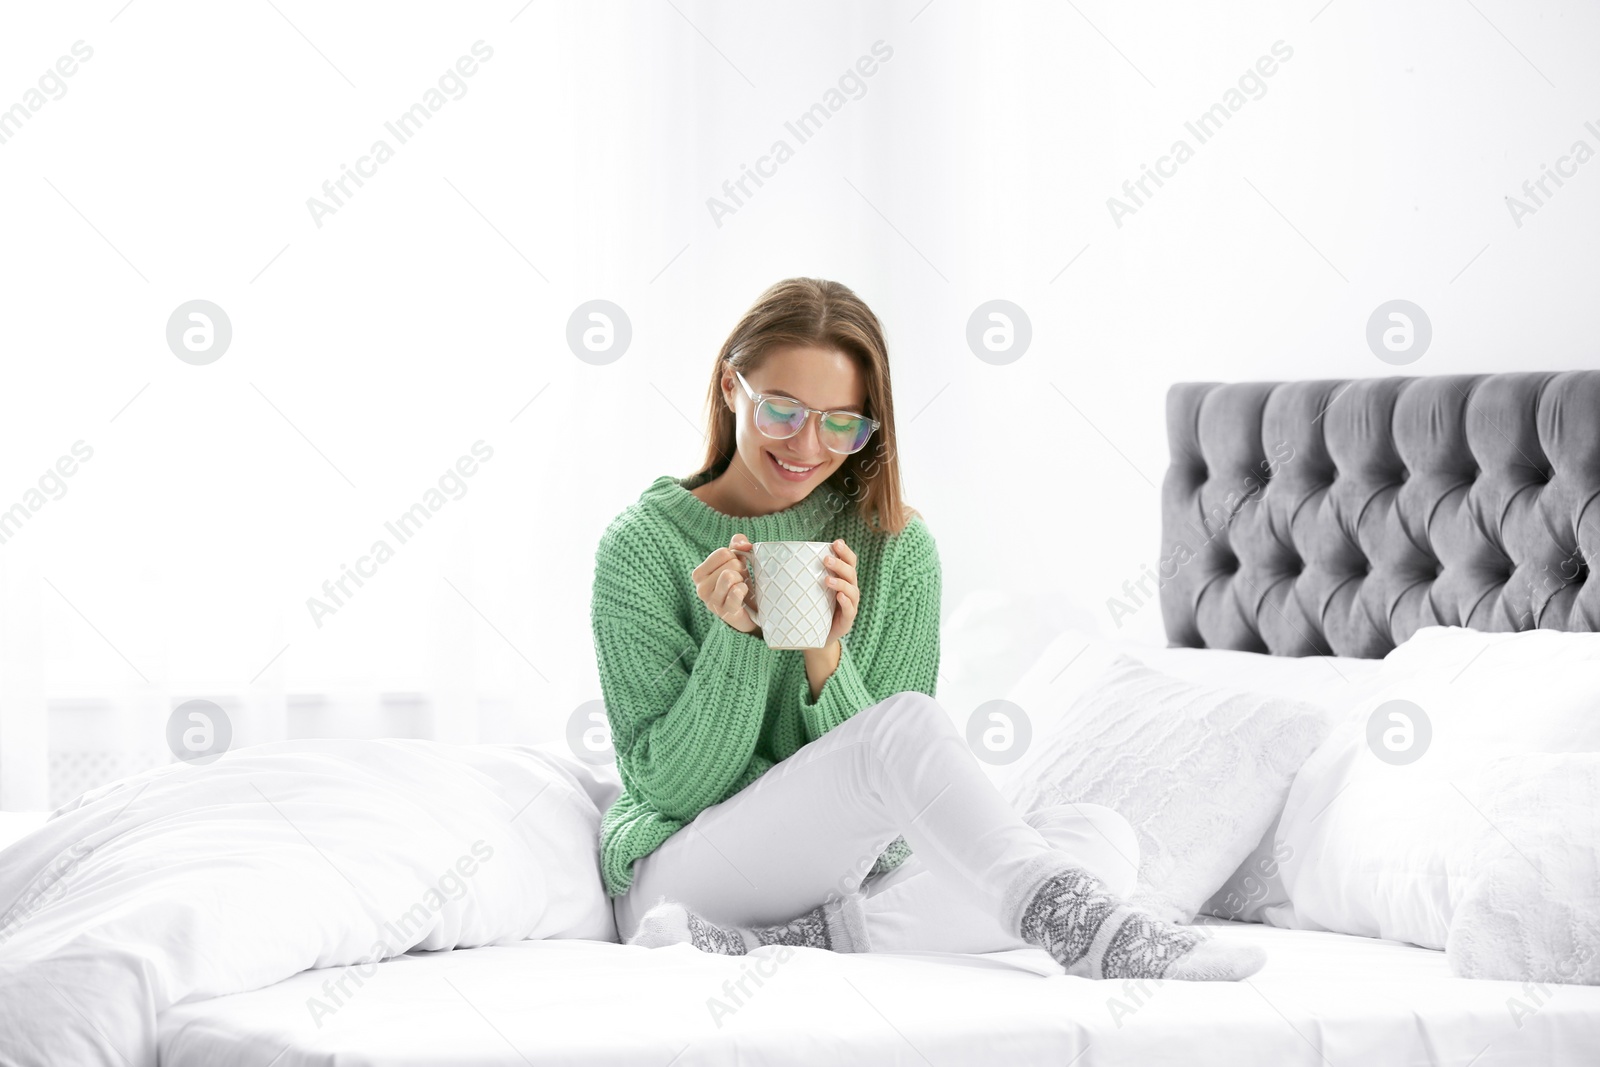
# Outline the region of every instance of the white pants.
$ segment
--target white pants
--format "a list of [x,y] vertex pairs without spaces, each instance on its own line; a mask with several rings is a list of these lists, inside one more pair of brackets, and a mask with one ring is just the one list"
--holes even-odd
[[[640,916],[662,895],[721,925],[759,926],[788,922],[832,898],[855,897],[864,906],[870,951],[989,952],[1028,946],[1017,934],[1022,905],[1043,880],[1062,865],[1077,864],[1099,876],[1118,897],[1131,893],[1138,861],[1137,839],[1129,823],[1110,809],[1088,804],[1064,804],[1021,815],[1005,800],[981,768],[948,714],[933,697],[908,690],[871,705],[782,761],[728,800],[707,808],[636,865],[630,890],[613,901],[619,937],[625,941],[636,931]],[[914,853],[895,870],[862,882],[882,849],[902,834]]]

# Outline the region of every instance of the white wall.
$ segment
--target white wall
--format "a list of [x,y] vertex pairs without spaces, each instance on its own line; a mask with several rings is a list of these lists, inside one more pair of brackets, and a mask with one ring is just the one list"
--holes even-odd
[[[841,279],[874,305],[890,331],[907,489],[941,544],[947,614],[978,588],[1000,585],[1037,599],[1054,621],[1161,640],[1154,605],[1115,629],[1104,602],[1157,556],[1164,392],[1171,382],[1593,367],[1600,163],[1587,163],[1518,227],[1504,201],[1581,139],[1599,150],[1594,8],[1543,3],[955,3],[509,3],[403,7],[110,2],[10,8],[0,18],[0,109],[16,103],[80,39],[94,55],[0,147],[4,385],[0,392],[0,509],[13,505],[80,439],[94,454],[0,551],[0,806],[42,806],[50,750],[121,755],[116,769],[58,762],[55,790],[166,758],[160,731],[175,701],[205,696],[229,707],[239,744],[321,731],[543,741],[598,692],[587,614],[593,547],[606,522],[660,473],[687,473],[699,460],[702,395],[718,345],[741,311],[772,280],[802,274]],[[319,629],[305,604],[480,439],[495,453],[431,522]],[[319,229],[305,205],[397,117],[480,39],[494,56]],[[1281,40],[1294,55],[1137,213],[1115,226],[1106,203]],[[1434,324],[1432,348],[1408,368],[1379,362],[1363,339],[1368,315],[1394,297],[1420,303]],[[605,367],[579,361],[563,341],[568,314],[597,296],[623,306],[635,331],[627,354]],[[163,336],[172,310],[195,297],[217,302],[233,323],[232,347],[207,367],[178,361]],[[968,315],[994,297],[1023,306],[1034,327],[1031,349],[1004,367],[979,361],[964,340]],[[813,139],[800,145],[783,129],[880,40],[894,53]],[[705,201],[783,136],[795,156],[719,227]],[[987,425],[990,448],[962,436]]]

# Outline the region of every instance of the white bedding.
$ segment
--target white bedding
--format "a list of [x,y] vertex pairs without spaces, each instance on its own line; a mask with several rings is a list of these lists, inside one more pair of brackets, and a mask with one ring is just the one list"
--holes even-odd
[[[1342,934],[1226,923],[1217,934],[1264,944],[1270,964],[1244,984],[1124,984],[1069,978],[1039,949],[977,956],[922,954],[844,956],[801,948],[772,969],[775,948],[736,958],[618,945],[592,851],[599,815],[618,790],[614,768],[584,766],[553,745],[460,748],[421,741],[288,743],[229,754],[205,791],[182,787],[195,768],[180,764],[112,784],[68,806],[37,833],[0,854],[0,909],[26,912],[27,925],[0,931],[0,1062],[149,1064],[182,1065],[637,1063],[645,1064],[962,1063],[1404,1066],[1600,1063],[1600,988],[1458,979],[1440,951]],[[1150,649],[1143,658],[1171,674],[1351,706],[1368,696],[1377,662],[1286,662],[1244,653]],[[1099,656],[1057,641],[1031,673],[1058,698]],[[472,873],[424,909],[425,923],[398,940],[386,924],[413,909],[450,866],[472,855]],[[761,968],[769,975],[745,1004],[723,987]],[[352,969],[379,941],[410,954]],[[715,996],[734,1009],[719,1025],[707,1002]],[[250,762],[270,750],[293,757],[277,766]],[[1270,917],[1269,901],[1239,890]]]
[[310,972],[260,991],[174,1008],[161,1021],[163,1067],[309,1067],[313,1065],[529,1064],[692,1065],[936,1064],[1235,1067],[1591,1066],[1600,1047],[1600,988],[1561,986],[1529,991],[1518,984],[1455,978],[1441,952],[1346,935],[1223,923],[1217,935],[1261,943],[1270,953],[1267,968],[1245,983],[1165,983],[1144,988],[1068,977],[1039,949],[977,957],[924,954],[843,955],[800,948],[786,962],[767,961],[771,975],[718,1028],[706,1002],[776,949],[742,957],[714,956],[683,946],[653,950],[595,941],[553,940],[403,957],[387,962],[319,1030],[305,1005],[337,971]]
[[514,746],[455,746],[423,741],[290,741],[232,752],[206,767],[174,763],[89,792],[0,855],[0,1063],[154,1067],[157,1015],[176,1003],[262,987],[315,966],[366,964],[415,948],[441,949],[549,937],[616,938],[612,911],[601,890],[595,847],[600,789],[577,762]]

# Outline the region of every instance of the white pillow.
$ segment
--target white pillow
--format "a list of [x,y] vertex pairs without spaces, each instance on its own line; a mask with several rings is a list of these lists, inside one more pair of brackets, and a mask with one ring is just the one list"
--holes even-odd
[[1276,656],[1263,653],[1207,648],[1160,648],[1148,654],[1134,653],[1148,665],[1191,682],[1238,687],[1314,703],[1338,713],[1365,696],[1381,678],[1382,660],[1327,656]]
[[1100,679],[1061,712],[1052,713],[1047,700],[1027,711],[1031,718],[1052,721],[1051,730],[1038,736],[1033,757],[1001,790],[1024,813],[1053,804],[1088,801],[1115,809],[1132,824],[1140,843],[1139,882],[1131,901],[1168,921],[1187,922],[1250,853],[1279,810],[1295,772],[1328,732],[1327,713],[1314,705],[1249,691],[1188,683],[1119,655]]
[[[1317,704],[1336,714],[1371,693],[1380,679],[1382,660],[1339,657],[1286,657],[1234,650],[1159,646],[1131,640],[1107,638],[1085,629],[1075,628],[1061,631],[1036,658],[1025,674],[1004,692],[1006,698],[1027,708],[1035,738],[1051,732],[1072,701],[1094,685],[1119,656],[1126,656],[1169,675],[1193,683],[1245,689]],[[1001,767],[996,780],[1003,781],[1018,769],[1012,764],[1009,772]]]
[[565,740],[554,740],[528,746],[558,759],[594,803],[597,810],[603,814],[623,791],[623,785],[613,757],[597,764],[577,758]]
[[[1161,650],[1165,654],[1146,662],[1191,681],[1229,683],[1251,690],[1306,702],[1327,709],[1329,725],[1347,715],[1350,709],[1379,691],[1383,685],[1382,660],[1345,657],[1290,657],[1238,651],[1182,648]],[[1245,922],[1256,922],[1292,929],[1317,929],[1299,918],[1282,877],[1281,865],[1293,856],[1293,848],[1281,839],[1278,812],[1257,846],[1199,911],[1205,915]]]
[[[1489,797],[1469,797],[1468,787],[1494,758],[1522,753],[1600,752],[1600,635],[1554,635],[1542,630],[1521,634],[1421,633],[1384,660],[1394,678],[1347,714],[1294,780],[1277,835],[1293,854],[1281,867],[1297,916],[1308,926],[1445,948],[1451,918],[1479,857]],[[1410,701],[1422,714],[1391,702]]]
[[1420,629],[1408,640],[1391,651],[1383,660],[1383,674],[1387,679],[1434,673],[1454,680],[1458,676],[1467,682],[1483,667],[1491,671],[1515,668],[1536,669],[1548,663],[1577,660],[1600,661],[1600,633],[1545,630],[1493,633],[1458,627],[1435,626]]
[[[1053,733],[1066,709],[1101,677],[1120,653],[1170,675],[1193,683],[1235,687],[1319,705],[1328,710],[1330,723],[1355,703],[1376,691],[1384,661],[1343,657],[1289,657],[1234,650],[1155,646],[1128,640],[1108,639],[1083,630],[1069,630],[1058,635],[1007,697],[1028,711],[1034,739]],[[1257,846],[1199,910],[1219,918],[1300,928],[1278,868],[1289,852],[1275,836],[1277,812]],[[1027,763],[1022,760],[1005,766],[984,766],[1001,790]]]
[[1537,754],[1495,758],[1468,788],[1483,800],[1485,821],[1479,832],[1483,843],[1450,924],[1445,950],[1452,972],[1462,977],[1519,981],[1600,984],[1600,754]]
[[[1192,681],[1225,681],[1231,676],[1244,688],[1302,699],[1322,705],[1341,718],[1359,705],[1368,710],[1395,695],[1394,686],[1405,679],[1459,680],[1467,685],[1479,669],[1535,669],[1542,663],[1560,659],[1600,659],[1600,634],[1551,631],[1489,633],[1461,627],[1434,626],[1421,629],[1381,660],[1338,657],[1275,657],[1253,653],[1188,648],[1160,649],[1143,659],[1150,665]],[[1294,845],[1284,840],[1276,819],[1260,843],[1220,890],[1201,909],[1201,913],[1242,921],[1256,921],[1285,928],[1321,930],[1323,925],[1298,914],[1284,882],[1282,865],[1294,857]]]

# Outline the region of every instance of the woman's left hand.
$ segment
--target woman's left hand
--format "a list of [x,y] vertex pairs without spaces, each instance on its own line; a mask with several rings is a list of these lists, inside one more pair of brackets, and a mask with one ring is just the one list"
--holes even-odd
[[824,647],[832,647],[839,639],[850,631],[858,613],[860,597],[856,568],[857,554],[840,538],[832,542],[833,555],[824,558],[824,565],[828,575],[826,581],[829,589],[834,592],[835,607],[832,624]]

